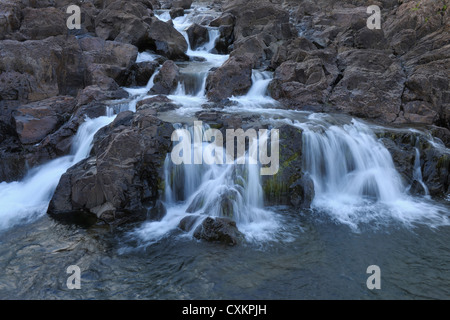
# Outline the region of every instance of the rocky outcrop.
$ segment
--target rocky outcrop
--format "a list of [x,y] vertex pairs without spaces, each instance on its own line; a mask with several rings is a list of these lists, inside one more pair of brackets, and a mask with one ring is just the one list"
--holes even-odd
[[172,125],[163,122],[154,117],[152,109],[139,110],[135,115],[131,112],[124,112],[118,115],[113,123],[99,131],[94,140],[94,145],[91,156],[68,170],[62,177],[48,208],[48,213],[54,215],[66,214],[83,211],[95,214],[99,219],[112,224],[119,224],[132,219],[145,218],[147,213],[146,205],[155,203],[163,189],[163,166],[166,154],[171,146],[170,136],[173,130]]

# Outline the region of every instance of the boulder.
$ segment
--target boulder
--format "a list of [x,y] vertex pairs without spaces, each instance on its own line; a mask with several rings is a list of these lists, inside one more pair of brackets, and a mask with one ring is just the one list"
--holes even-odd
[[130,220],[145,219],[147,215],[147,207],[151,204],[155,205],[163,191],[164,171],[163,167],[166,155],[171,147],[170,139],[173,129],[171,124],[163,122],[152,115],[146,110],[139,110],[134,114],[129,111],[119,114],[111,124],[97,132],[90,158],[84,160],[68,170],[61,178],[48,208],[48,213],[52,215],[62,215],[82,211],[94,214],[101,220],[114,225],[120,224]]
[[208,42],[209,40],[209,32],[207,28],[203,26],[196,24],[192,24],[186,31],[189,39],[190,45],[192,50],[194,50],[201,46],[203,44]]
[[159,66],[158,62],[150,61],[145,61],[143,62],[135,63],[130,68],[127,80],[125,82],[126,87],[146,86],[152,76],[156,70]]
[[19,138],[22,144],[34,144],[39,142],[51,133],[57,130],[64,122],[68,120],[74,110],[76,102],[73,97],[58,96],[58,97],[51,98],[19,107],[13,114],[13,123]]
[[135,45],[142,50],[146,49],[145,44],[149,27],[148,22],[150,22],[152,14],[151,9],[146,7],[143,3],[136,1],[114,1],[104,8],[96,18],[95,23],[95,31],[98,37],[108,40],[116,40],[114,41],[129,43]]
[[41,8],[37,9],[33,8],[25,8],[22,12],[23,18],[19,32],[28,40],[39,40],[54,36],[67,34],[68,30],[66,24],[66,14],[60,9],[52,7],[48,7],[46,8]]
[[215,101],[219,101],[233,96],[243,95],[248,92],[252,84],[251,75],[252,77],[252,61],[246,57],[235,56],[229,58],[222,66],[208,75],[206,85],[207,95],[210,100]]
[[228,25],[234,26],[236,19],[237,18],[233,15],[229,13],[224,13],[219,17],[210,22],[210,26],[213,27],[218,27]]
[[194,0],[173,0],[172,3],[172,7],[177,8],[182,8],[186,10],[191,8],[193,1]]
[[154,81],[154,85],[148,94],[169,94],[174,91],[177,87],[179,82],[180,76],[180,72],[178,66],[171,60],[167,60],[160,69],[159,73],[155,76]]
[[170,11],[170,15],[171,19],[175,19],[175,18],[184,16],[185,12],[183,8],[178,7],[176,8],[172,8]]
[[227,218],[215,218],[207,217],[196,229],[194,232],[194,237],[198,239],[205,240],[209,242],[219,242],[230,245],[235,245],[241,243],[245,238],[243,234],[238,230],[235,222]]
[[152,50],[158,54],[162,55],[171,60],[187,60],[189,59],[186,53],[188,46],[186,40],[181,33],[176,30],[171,23],[161,21],[154,16],[149,22],[150,27],[148,31],[144,46],[147,49]]

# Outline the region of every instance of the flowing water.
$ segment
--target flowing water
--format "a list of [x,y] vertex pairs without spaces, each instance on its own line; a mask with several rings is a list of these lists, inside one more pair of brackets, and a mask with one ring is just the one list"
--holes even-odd
[[[450,199],[432,200],[426,191],[426,196],[411,196],[395,168],[391,155],[374,133],[375,126],[349,117],[277,109],[279,105],[266,93],[273,74],[262,70],[253,70],[253,85],[246,95],[229,99],[235,104],[221,110],[232,114],[258,116],[270,125],[286,124],[303,130],[303,170],[311,176],[316,192],[311,209],[299,210],[281,206],[265,206],[259,165],[237,160],[230,164],[217,164],[214,160],[226,151],[218,147],[215,154],[208,153],[203,164],[174,165],[168,154],[165,164],[166,191],[163,201],[168,211],[161,221],[149,221],[122,226],[111,232],[110,228],[77,221],[69,223],[54,221],[45,214],[48,204],[62,174],[70,167],[89,155],[95,132],[112,121],[115,113],[125,110],[136,111],[136,102],[147,97],[157,71],[144,88],[126,88],[132,98],[117,103],[114,109],[105,110],[107,116],[86,120],[75,137],[71,154],[31,170],[22,181],[0,184],[0,299],[47,299],[316,299],[448,299],[450,295]],[[205,93],[206,78],[210,69],[222,65],[229,56],[212,53],[218,34],[217,28],[209,28],[210,41],[196,50],[187,49],[192,61],[179,64],[183,78],[175,92],[167,96],[181,107],[160,116],[173,121],[174,128],[189,131],[192,141],[191,157],[201,159],[210,144],[202,139],[209,128],[205,123],[201,128],[180,124],[181,119],[190,119],[208,103]],[[198,225],[206,215],[232,217],[245,236],[245,242],[233,247],[193,240],[192,231],[184,232],[177,227],[181,219],[187,216],[196,217]],[[367,290],[367,268],[370,264],[380,266],[382,274],[382,290]],[[81,290],[67,290],[68,265],[79,265],[82,273]],[[173,20],[174,25],[185,37],[199,7],[183,16]],[[423,184],[419,152],[416,148],[414,179]],[[138,61],[151,61],[156,58],[152,53],[139,53]],[[450,154],[450,150],[437,141],[430,140],[436,147]],[[160,11],[157,16],[162,20],[169,20],[168,11]],[[255,154],[246,153],[247,160]]]

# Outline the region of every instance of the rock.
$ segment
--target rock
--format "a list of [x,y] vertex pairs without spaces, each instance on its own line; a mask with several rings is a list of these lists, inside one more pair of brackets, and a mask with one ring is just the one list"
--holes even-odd
[[23,18],[19,32],[28,40],[39,40],[54,36],[67,34],[68,30],[66,24],[66,14],[62,10],[52,7],[42,8],[37,9],[31,8],[25,8],[22,12]]
[[276,69],[273,80],[269,86],[269,90],[273,98],[282,102],[291,108],[308,109],[314,107],[319,111],[326,101],[329,89],[337,76],[337,70],[331,66],[324,63],[322,59],[316,57],[300,62],[294,62],[288,61],[283,63]]
[[193,2],[193,0],[173,0],[172,3],[172,7],[177,8],[182,8],[186,10],[191,8],[191,6]]
[[74,97],[55,97],[44,100],[19,107],[13,114],[13,123],[19,138],[22,144],[34,144],[39,142],[49,134],[55,131],[66,121],[67,121],[74,109],[76,103]]
[[9,182],[18,180],[24,176],[26,172],[26,165],[25,156],[23,149],[15,131],[11,126],[1,121],[0,122],[0,156],[2,160],[0,163],[0,182],[4,181]]
[[192,50],[194,50],[201,46],[203,44],[208,42],[209,40],[209,32],[207,28],[203,26],[201,26],[197,24],[192,24],[186,31],[189,39],[190,45]]
[[154,85],[148,94],[169,94],[177,88],[180,77],[180,72],[178,66],[171,60],[165,61],[159,72],[154,79]]
[[216,43],[215,48],[216,52],[220,54],[229,54],[232,50],[232,45],[234,41],[234,27],[231,25],[224,25],[219,27],[220,36]]
[[188,60],[188,56],[184,53],[187,51],[188,47],[187,43],[185,39],[182,34],[175,29],[172,24],[161,21],[154,17],[150,21],[150,26],[144,46],[146,48],[166,57],[172,60]]
[[158,62],[150,61],[136,63],[131,66],[127,80],[125,82],[125,86],[127,87],[146,86],[152,76],[156,70],[159,66]]
[[191,231],[196,224],[200,218],[200,216],[196,215],[188,215],[181,220],[178,226],[181,230],[187,232]]
[[229,13],[224,13],[219,17],[210,22],[210,26],[212,27],[229,26],[234,26],[236,19],[237,18],[233,15]]
[[141,3],[136,1],[114,1],[101,11],[95,21],[95,31],[98,37],[107,40],[113,40],[132,44],[138,47],[141,51],[147,49],[145,45],[147,38],[148,31],[152,13],[151,10]]
[[229,219],[225,218],[215,218],[207,217],[202,223],[202,224],[198,226],[194,232],[194,237],[198,239],[205,240],[211,242],[219,242],[230,245],[234,245],[238,244],[244,240],[244,236],[237,228],[235,222]]
[[413,195],[418,196],[418,195],[422,196],[426,195],[426,190],[423,185],[423,184],[416,180],[414,180],[410,187],[409,191],[411,195]]
[[183,8],[178,7],[176,8],[172,8],[170,11],[170,15],[171,19],[175,19],[175,18],[184,16],[185,13]]
[[171,124],[160,121],[145,110],[139,110],[134,114],[130,112],[126,112],[96,134],[91,157],[82,161],[70,169],[62,176],[48,209],[48,213],[52,215],[68,214],[72,212],[83,211],[97,215],[99,219],[114,225],[137,219],[145,219],[147,215],[147,206],[151,203],[155,204],[163,191],[161,184],[164,179],[164,171],[163,167],[166,155],[172,145],[170,139],[173,129]]
[[30,147],[26,145],[27,149],[26,160],[29,167],[35,167],[56,158],[70,154],[74,138],[80,125],[85,122],[86,118],[97,118],[106,114],[106,105],[94,102],[90,104],[78,107],[69,120],[53,133],[46,136],[38,145]]
[[278,128],[280,136],[279,145],[279,170],[274,176],[262,176],[262,185],[264,193],[264,197],[266,205],[287,205],[292,206],[297,209],[305,208],[309,208],[315,194],[314,189],[314,184],[310,176],[302,171],[303,166],[302,141],[302,130],[288,125],[285,125]]
[[239,40],[246,37],[264,32],[271,35],[277,40],[288,39],[292,37],[291,27],[289,23],[289,13],[286,11],[273,4],[268,0],[234,0],[226,4],[223,8],[224,13],[230,14],[236,18],[234,31],[236,40]]
[[11,34],[18,30],[21,26],[22,14],[20,5],[16,2],[10,2],[2,1],[0,4],[0,17],[2,17],[0,20],[0,40],[3,40],[9,38]]
[[243,95],[248,92],[252,84],[251,75],[252,77],[252,61],[246,57],[230,57],[222,66],[208,75],[206,86],[208,99],[215,101],[219,101],[234,96]]
[[289,188],[290,199],[291,205],[295,208],[310,208],[311,204],[314,199],[315,195],[315,190],[314,183],[312,179],[308,174],[304,174],[301,178],[293,183]]
[[158,200],[157,200],[155,205],[148,211],[148,218],[153,221],[160,221],[163,219],[167,212],[167,210],[165,206],[162,201]]
[[138,110],[145,109],[146,109],[154,111],[154,112],[155,117],[158,113],[163,112],[174,110],[178,108],[178,106],[173,103],[173,101],[162,95],[142,100],[137,103],[136,107]]
[[335,83],[329,100],[333,105],[333,109],[339,110],[352,115],[364,118],[378,119],[388,122],[393,122],[399,114],[401,109],[401,101],[406,76],[400,63],[387,53],[383,51],[373,50],[348,50],[338,56],[339,62],[339,67],[342,71],[342,77],[338,83]]

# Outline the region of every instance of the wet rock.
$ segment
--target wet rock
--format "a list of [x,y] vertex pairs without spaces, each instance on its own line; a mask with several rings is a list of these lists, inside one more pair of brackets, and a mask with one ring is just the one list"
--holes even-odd
[[248,92],[252,84],[251,75],[252,77],[252,61],[246,57],[230,57],[222,66],[208,75],[206,86],[207,95],[210,100],[217,101],[228,98],[234,95],[236,96],[243,95]]
[[426,190],[421,182],[414,180],[410,187],[409,192],[412,195],[419,196],[417,195],[422,196],[426,195]]
[[294,182],[289,188],[290,199],[291,205],[295,208],[309,208],[315,196],[315,192],[314,183],[310,176],[307,174],[303,174],[302,178]]
[[279,147],[279,170],[274,176],[262,176],[262,185],[264,193],[264,197],[266,205],[288,205],[298,209],[309,208],[315,196],[314,184],[310,176],[302,171],[303,166],[302,141],[302,130],[294,127],[285,125],[277,128],[280,134]]
[[141,62],[133,64],[130,69],[128,77],[125,83],[125,86],[129,87],[142,86],[146,86],[152,76],[159,65],[157,62],[151,61],[144,61],[146,62]]
[[176,8],[172,8],[170,11],[170,15],[171,19],[175,19],[175,18],[184,16],[185,13],[183,8],[178,7]]
[[157,200],[155,205],[148,211],[148,218],[153,221],[160,221],[163,219],[167,212],[167,210],[165,206],[162,201],[158,200]]
[[149,22],[150,27],[147,36],[148,36],[144,44],[144,48],[151,50],[172,60],[180,60],[184,61],[189,59],[186,53],[188,46],[186,41],[182,34],[175,29],[172,24],[161,21],[154,17]]
[[201,217],[197,215],[188,215],[181,220],[178,226],[178,228],[179,228],[184,231],[187,232],[191,231]]
[[207,28],[203,26],[197,24],[193,24],[185,31],[187,32],[190,44],[192,50],[194,50],[201,46],[203,44],[207,43],[209,40],[209,33]]
[[230,245],[235,245],[240,243],[244,240],[244,236],[237,228],[236,223],[232,220],[225,218],[214,218],[208,217],[198,226],[194,232],[194,237],[198,239],[205,240],[209,242],[219,242]]
[[145,110],[139,110],[135,114],[128,112],[124,115],[127,122],[121,117],[97,133],[94,140],[94,147],[90,158],[84,160],[68,170],[62,177],[48,208],[48,213],[52,215],[65,214],[78,211],[90,212],[105,222],[115,225],[138,219],[145,219],[147,215],[147,206],[155,203],[163,191],[161,183],[164,179],[163,165],[167,153],[171,146],[170,137],[173,130],[172,125],[161,121],[151,115]]
[[174,91],[177,87],[180,79],[180,72],[179,67],[171,60],[165,61],[159,72],[154,79],[154,85],[148,94],[169,94]]
[[232,45],[234,41],[234,26],[230,25],[223,25],[218,28],[220,29],[219,30],[220,36],[216,43],[215,48],[216,52],[220,54],[229,54],[232,50],[233,49]]

